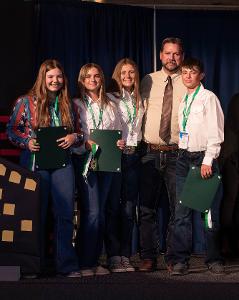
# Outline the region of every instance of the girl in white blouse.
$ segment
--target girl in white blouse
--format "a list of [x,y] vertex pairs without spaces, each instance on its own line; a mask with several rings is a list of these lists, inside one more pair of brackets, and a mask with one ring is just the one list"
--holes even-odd
[[[114,215],[120,211],[120,196],[121,174],[116,172],[96,172],[92,170],[88,171],[87,180],[82,174],[85,167],[85,162],[91,150],[94,142],[89,139],[90,129],[102,129],[121,130],[122,126],[119,117],[115,104],[108,99],[105,93],[105,87],[103,71],[100,66],[92,63],[88,63],[81,68],[78,79],[79,93],[79,98],[73,99],[73,107],[77,116],[78,124],[84,134],[84,143],[78,148],[73,149],[73,161],[75,168],[77,186],[80,204],[80,225],[76,240],[76,247],[79,257],[81,272],[83,276],[100,275],[104,275],[109,274],[108,269],[101,267],[98,262],[102,250],[104,237],[107,245],[107,236],[112,234],[117,226],[117,217]],[[125,144],[123,140],[119,140],[116,145],[122,150]],[[106,222],[106,214],[107,216],[107,225]]]
[[132,235],[134,224],[139,187],[140,161],[140,142],[142,138],[142,133],[141,129],[144,110],[139,91],[139,75],[138,68],[135,62],[128,58],[124,58],[117,63],[113,73],[112,78],[116,84],[117,92],[107,93],[108,96],[117,106],[122,126],[122,137],[126,142],[126,146],[123,151],[122,160],[122,175],[121,198],[121,227],[119,231],[120,237],[120,243],[115,247],[115,251],[111,253],[109,260],[109,265],[112,272],[131,272],[135,270],[129,260],[132,252],[131,248],[132,242]]

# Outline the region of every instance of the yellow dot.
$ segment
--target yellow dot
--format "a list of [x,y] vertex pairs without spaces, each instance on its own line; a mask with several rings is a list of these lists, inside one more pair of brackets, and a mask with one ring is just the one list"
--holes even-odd
[[4,203],[3,210],[3,214],[6,215],[14,215],[15,213],[15,204]]
[[2,164],[0,164],[0,174],[1,176],[5,176],[6,171],[6,167]]
[[36,181],[32,180],[34,179],[26,178],[24,188],[25,189],[33,191],[35,191],[36,187],[37,183],[36,185]]
[[21,223],[21,231],[32,231],[32,220],[22,220]]
[[13,242],[14,235],[14,231],[7,230],[3,230],[2,233],[2,241],[5,242]]
[[11,171],[9,179],[9,183],[10,182],[14,183],[19,184],[21,180],[21,176],[18,172],[14,171]]

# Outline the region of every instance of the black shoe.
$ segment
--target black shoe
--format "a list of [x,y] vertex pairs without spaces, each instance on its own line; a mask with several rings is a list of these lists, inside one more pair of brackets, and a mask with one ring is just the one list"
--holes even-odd
[[184,263],[175,263],[177,264],[173,265],[172,270],[170,273],[170,275],[174,276],[175,274],[175,276],[180,275],[178,276],[183,275],[189,274],[188,273],[188,265]]
[[211,273],[217,275],[225,275],[225,269],[224,265],[220,262],[213,262],[215,263],[208,264],[208,268]]

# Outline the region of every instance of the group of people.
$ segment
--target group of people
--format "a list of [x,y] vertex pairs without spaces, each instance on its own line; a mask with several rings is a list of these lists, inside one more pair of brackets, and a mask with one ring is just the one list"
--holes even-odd
[[[179,198],[191,165],[199,166],[203,179],[211,177],[218,169],[217,162],[224,133],[224,117],[218,98],[210,91],[204,88],[201,82],[204,76],[203,64],[196,58],[184,58],[183,42],[178,38],[171,37],[163,40],[160,52],[161,70],[145,76],[140,84],[138,67],[130,58],[124,58],[118,62],[113,72],[111,85],[106,90],[103,71],[99,65],[92,63],[85,64],[80,70],[78,80],[78,96],[71,101],[68,90],[67,78],[60,63],[53,59],[42,62],[35,84],[27,94],[18,98],[6,130],[10,140],[22,149],[20,164],[40,174],[41,180],[41,210],[42,240],[43,242],[49,196],[51,193],[54,222],[54,246],[56,273],[61,276],[74,277],[101,275],[106,275],[112,272],[132,272],[136,269],[131,263],[130,258],[132,254],[132,238],[137,206],[138,210],[140,263],[138,267],[138,271],[147,272],[156,270],[159,247],[157,212],[164,185],[166,186],[170,210],[170,217],[167,233],[167,250],[165,256],[166,265],[172,275],[182,275],[188,272],[190,255],[192,246],[192,210],[180,203]],[[86,173],[86,162],[96,143],[89,137],[91,129],[106,130],[122,130],[122,137],[115,143],[122,153],[121,172],[111,172],[95,171],[90,167]],[[69,153],[67,165],[58,169],[36,170],[34,154],[42,148],[36,138],[36,129],[40,127],[55,127],[66,126],[69,134],[57,140],[59,146]],[[218,237],[220,200],[222,196],[219,188],[210,210],[211,225],[207,230],[207,253],[205,261],[210,271],[217,274],[224,274],[223,260],[220,254]],[[76,246],[72,246],[74,198],[75,188],[79,196],[80,223],[76,238]],[[99,260],[104,246],[107,258],[107,265],[102,266]]]

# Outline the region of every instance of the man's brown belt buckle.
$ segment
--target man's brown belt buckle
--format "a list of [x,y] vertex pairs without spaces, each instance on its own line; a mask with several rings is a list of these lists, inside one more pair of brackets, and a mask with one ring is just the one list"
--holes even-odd
[[163,145],[153,144],[149,144],[149,147],[150,151],[157,151],[161,152],[161,151],[163,152],[174,151],[178,149],[178,145],[175,144],[171,145]]

